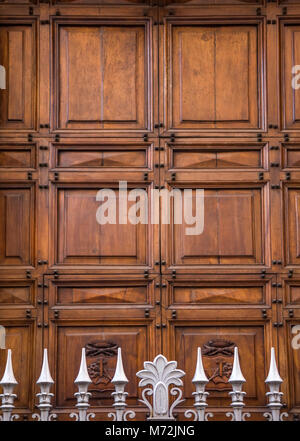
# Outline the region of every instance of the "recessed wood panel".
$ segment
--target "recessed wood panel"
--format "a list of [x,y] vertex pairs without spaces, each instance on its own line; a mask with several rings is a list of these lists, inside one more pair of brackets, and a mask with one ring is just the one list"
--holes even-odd
[[[34,336],[33,332],[34,332],[32,323],[27,324],[15,322],[14,324],[0,321],[0,324],[5,327],[5,331],[6,335],[5,340],[5,347],[12,350],[12,359],[14,374],[18,384],[13,391],[17,396],[14,403],[17,408],[23,408],[27,409],[31,408],[31,401],[33,397],[33,390],[36,379],[34,377],[35,357],[36,347],[32,344]],[[0,362],[1,370],[0,374],[2,379],[6,362],[7,350],[0,349]]]
[[78,275],[75,279],[67,280],[51,280],[51,296],[50,305],[56,305],[67,306],[94,305],[99,307],[127,305],[132,306],[153,303],[153,281],[145,280],[133,280],[128,276],[127,280],[116,280],[115,278],[106,280],[91,280],[82,278],[79,280]]
[[36,103],[35,89],[36,63],[35,30],[33,24],[22,25],[14,24],[9,25],[0,23],[0,64],[3,65],[6,71],[6,89],[0,89],[0,129],[17,130],[34,128],[36,111],[35,107]]
[[247,286],[247,284],[235,283],[223,285],[212,283],[208,284],[202,283],[195,283],[181,284],[175,282],[171,288],[171,304],[176,305],[176,304],[195,305],[208,305],[206,304],[222,306],[223,305],[229,305],[263,304],[265,301],[265,286]]
[[[291,395],[291,408],[295,409],[300,407],[300,379],[299,375],[300,363],[299,338],[299,321],[294,320],[290,321],[286,321],[285,327],[286,329],[286,338],[284,350],[287,358],[288,368],[289,375],[288,380],[287,388]],[[295,328],[296,332],[293,332],[293,328]]]
[[114,374],[117,357],[117,348],[121,346],[123,362],[129,382],[127,389],[129,396],[127,400],[129,404],[137,404],[138,391],[136,373],[141,367],[148,354],[149,329],[147,325],[124,323],[100,323],[95,326],[90,323],[85,325],[73,324],[57,325],[57,350],[55,354],[57,366],[56,387],[57,407],[73,406],[75,388],[74,383],[80,364],[81,348],[85,347],[86,352],[88,372],[92,381],[89,390],[92,394],[90,402],[94,406],[111,406],[111,394],[114,390],[111,380]]
[[259,24],[218,26],[193,23],[191,24],[172,21],[168,38],[170,62],[167,59],[169,76],[168,122],[168,128],[189,131],[195,131],[203,129],[257,129],[261,127],[261,87],[260,70],[261,40]]
[[285,187],[285,220],[286,218],[285,227],[285,239],[287,264],[300,264],[300,226],[299,222],[300,220],[299,214],[300,204],[300,188]]
[[[119,223],[119,190],[115,188],[116,223],[108,223],[101,225],[97,222],[96,215],[101,203],[96,200],[96,194],[101,188],[101,183],[98,188],[59,188],[57,195],[58,206],[57,225],[57,258],[56,262],[60,264],[75,264],[84,265],[88,264],[99,265],[146,265],[149,259],[148,225],[140,223],[134,224],[126,220],[124,224]],[[128,211],[136,202],[128,202]]]
[[300,83],[296,76],[300,71],[292,72],[293,67],[300,64],[300,58],[299,54],[300,48],[300,24],[297,20],[292,22],[281,22],[281,51],[282,55],[281,74],[281,89],[283,105],[281,112],[283,127],[288,129],[299,130],[300,126],[300,89],[294,88],[292,83],[293,78],[298,85]]
[[33,297],[33,286],[30,282],[28,283],[20,282],[12,281],[14,282],[8,281],[0,281],[0,307],[7,307],[7,306],[32,304],[34,300]]
[[149,109],[150,88],[149,75],[149,36],[145,23],[118,26],[114,25],[95,24],[91,25],[84,22],[70,26],[64,25],[58,26],[56,35],[59,52],[55,55],[58,66],[56,82],[57,88],[56,127],[62,129],[81,129],[112,130],[121,129],[125,130],[148,129],[150,116]]
[[149,168],[149,153],[145,147],[130,149],[130,146],[124,146],[122,149],[114,146],[93,146],[89,145],[85,146],[63,146],[57,145],[55,154],[55,167],[66,168],[125,168],[129,169],[144,168]]
[[[187,213],[183,202],[182,207],[182,224],[174,224],[169,239],[172,245],[172,251],[171,264],[180,265],[184,268],[185,265],[203,265],[207,264],[222,265],[230,264],[239,265],[264,263],[264,244],[263,240],[264,230],[262,192],[260,188],[253,188],[217,189],[205,188],[203,205],[204,211],[204,227],[202,232],[197,233],[195,219],[191,225],[187,223]],[[196,190],[194,189],[192,195],[192,199],[189,205],[193,210],[195,217],[196,197]],[[203,209],[199,204],[198,214],[199,220]],[[192,234],[188,234],[189,228],[193,228]],[[184,200],[184,192],[181,190],[182,200]],[[173,214],[173,222],[177,221]]]
[[265,373],[265,335],[264,325],[249,325],[245,323],[237,326],[229,325],[219,326],[200,324],[196,326],[190,325],[180,325],[174,326],[175,340],[175,357],[178,362],[178,367],[186,372],[184,391],[184,396],[188,398],[192,397],[193,385],[191,381],[196,363],[197,347],[201,347],[202,352],[204,369],[209,380],[206,389],[210,394],[209,401],[211,406],[228,406],[230,402],[228,392],[232,389],[228,381],[232,371],[234,350],[235,345],[239,348],[241,370],[247,381],[243,389],[247,392],[246,400],[248,405],[265,405],[265,387],[264,383]]
[[22,145],[11,144],[7,143],[8,144],[0,144],[0,168],[12,168],[10,169],[19,168],[35,168],[35,150],[34,146]]
[[216,149],[210,148],[206,149],[196,148],[189,150],[187,146],[186,150],[177,148],[172,151],[172,168],[185,169],[236,169],[234,168],[242,169],[261,168],[263,165],[262,149],[245,150],[247,149],[239,150],[239,146],[235,146],[234,150],[217,148]]
[[282,167],[285,168],[293,168],[297,169],[300,168],[300,145],[296,144],[283,144],[282,155]]
[[30,188],[0,188],[0,210],[1,214],[0,221],[0,265],[30,265],[32,257],[32,248],[31,244],[32,236],[31,230],[34,225],[34,218],[32,214],[32,196]]
[[286,280],[285,285],[285,303],[290,304],[296,305],[300,305],[300,285],[299,281],[287,282]]

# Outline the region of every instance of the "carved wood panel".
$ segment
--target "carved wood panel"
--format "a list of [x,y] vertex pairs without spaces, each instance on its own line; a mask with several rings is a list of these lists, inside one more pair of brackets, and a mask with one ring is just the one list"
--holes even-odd
[[2,184],[0,188],[0,199],[1,209],[0,230],[1,240],[0,265],[19,266],[28,266],[33,263],[34,253],[34,248],[33,243],[35,228],[34,201],[34,188],[29,185],[20,186],[12,184],[6,186]]
[[0,130],[23,130],[34,129],[36,116],[36,74],[37,70],[36,55],[36,36],[35,23],[31,21],[23,24],[19,24],[12,21],[6,22],[0,21],[0,64],[4,66],[6,73],[7,89],[0,89]]
[[263,95],[261,72],[262,72],[261,60],[262,52],[261,22],[257,22],[245,24],[216,23],[198,22],[194,20],[172,19],[166,18],[167,34],[166,44],[167,50],[164,61],[166,81],[165,124],[167,129],[188,133],[206,130],[216,131],[221,130],[257,130],[262,128],[262,115],[261,110]]
[[256,406],[263,405],[265,401],[264,397],[265,387],[261,380],[265,374],[265,359],[266,331],[270,324],[252,324],[245,322],[241,325],[233,322],[213,325],[212,323],[208,324],[201,323],[170,324],[170,334],[175,337],[175,357],[178,361],[178,366],[187,372],[185,387],[185,397],[190,398],[194,389],[191,382],[193,371],[189,365],[195,366],[196,358],[195,352],[197,347],[202,347],[204,369],[209,380],[207,389],[210,393],[209,400],[212,406],[228,406],[230,402],[228,380],[232,370],[233,354],[233,346],[238,345],[240,354],[241,366],[244,375],[247,380],[244,389],[247,393],[247,401],[249,406]]
[[51,356],[57,360],[55,372],[56,382],[56,405],[60,408],[73,406],[75,389],[73,382],[77,375],[80,362],[78,355],[82,347],[86,347],[88,370],[92,380],[92,384],[90,388],[93,392],[91,403],[93,407],[110,406],[112,387],[110,380],[114,373],[116,358],[116,347],[122,346],[123,363],[126,368],[126,374],[130,382],[127,389],[130,396],[128,402],[133,405],[137,405],[138,390],[135,375],[145,359],[153,353],[153,346],[150,350],[149,343],[152,331],[150,323],[132,323],[128,320],[119,321],[116,317],[114,320],[93,322],[89,321],[83,323],[75,320],[66,322],[58,322],[50,331]]
[[149,21],[144,20],[137,22],[129,21],[127,25],[122,21],[118,27],[116,23],[98,22],[94,20],[91,24],[85,21],[76,21],[71,24],[59,22],[55,24],[55,84],[56,88],[55,119],[55,128],[66,130],[97,130],[102,131],[123,130],[149,130],[151,118],[151,82],[152,72]]

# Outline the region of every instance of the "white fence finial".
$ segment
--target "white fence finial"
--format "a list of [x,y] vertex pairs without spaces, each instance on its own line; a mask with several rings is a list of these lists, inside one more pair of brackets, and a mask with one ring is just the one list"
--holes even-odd
[[110,381],[114,384],[123,383],[127,384],[128,382],[128,380],[125,374],[123,366],[121,351],[121,349],[119,346],[118,351],[117,358],[117,362],[114,376],[112,380]]
[[33,414],[31,418],[36,419],[39,421],[49,421],[56,418],[57,416],[55,413],[50,415],[50,411],[52,407],[51,402],[51,398],[55,395],[50,392],[51,387],[54,383],[50,373],[48,361],[47,349],[44,349],[42,367],[40,376],[36,383],[40,386],[40,393],[35,394],[39,398],[39,403],[37,406],[40,410],[40,414]]
[[205,411],[207,406],[206,400],[209,393],[205,391],[205,386],[209,381],[206,375],[204,370],[202,360],[201,349],[202,348],[198,347],[197,352],[197,360],[195,372],[194,376],[192,381],[195,386],[196,390],[193,394],[195,398],[194,406],[195,410],[191,409],[185,411],[185,417],[189,418],[194,416],[194,421],[202,421],[207,420],[208,417],[212,417],[214,415],[210,413],[205,415]]
[[20,417],[17,415],[11,415],[14,408],[14,401],[17,396],[16,394],[13,394],[13,390],[18,383],[15,378],[12,365],[12,358],[11,349],[8,349],[6,365],[4,374],[0,382],[3,389],[3,394],[0,395],[2,402],[1,409],[4,415],[0,418],[4,421],[11,421]]
[[268,407],[271,411],[263,414],[269,421],[282,421],[283,417],[288,417],[287,413],[279,414],[282,407],[281,401],[283,394],[280,390],[280,386],[283,381],[279,374],[276,362],[275,351],[274,346],[271,349],[271,355],[269,371],[268,375],[265,382],[269,387],[270,391],[266,393],[268,400]]
[[79,390],[87,391],[88,385],[92,383],[88,373],[86,359],[85,352],[85,348],[82,348],[82,352],[80,368],[77,377],[74,382],[74,383],[78,385]]
[[229,377],[228,382],[232,384],[235,383],[237,384],[246,382],[246,381],[241,371],[239,359],[238,349],[236,346],[234,349],[234,359],[232,371],[230,378]]
[[271,349],[271,355],[269,371],[267,378],[266,378],[265,382],[270,384],[270,387],[272,383],[277,383],[281,384],[283,381],[279,374],[276,362],[275,354],[275,350],[273,346]]
[[91,418],[95,417],[94,413],[87,414],[87,410],[88,410],[90,406],[89,401],[91,394],[88,390],[88,386],[92,383],[88,373],[85,352],[85,348],[82,348],[82,353],[80,366],[78,374],[74,382],[78,387],[78,391],[74,395],[77,399],[76,409],[77,408],[79,413],[71,413],[69,417],[77,419],[75,421],[87,421]]
[[243,413],[242,411],[245,404],[243,400],[246,392],[242,391],[242,386],[246,381],[243,375],[240,367],[238,349],[236,346],[234,349],[234,359],[232,371],[231,375],[228,381],[232,386],[232,391],[228,393],[232,397],[231,407],[233,408],[233,412],[226,413],[226,416],[231,417],[233,421],[244,421],[245,417],[250,417],[250,413]]
[[113,418],[114,421],[127,421],[127,415],[130,419],[135,417],[135,412],[131,411],[125,411],[127,406],[126,402],[126,398],[128,394],[125,390],[125,387],[129,381],[126,376],[124,371],[122,357],[122,352],[120,346],[118,349],[117,362],[114,376],[111,381],[115,387],[115,391],[111,394],[114,399],[113,408],[114,406],[115,411],[108,414],[108,418]]
[[39,379],[37,380],[37,384],[42,385],[47,385],[49,384],[50,386],[55,383],[54,382],[51,376],[49,368],[48,360],[47,349],[44,349],[43,358],[43,360],[41,372]]

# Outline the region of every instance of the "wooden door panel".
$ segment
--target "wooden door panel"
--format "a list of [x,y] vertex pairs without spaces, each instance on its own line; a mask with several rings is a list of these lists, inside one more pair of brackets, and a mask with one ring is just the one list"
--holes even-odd
[[114,374],[118,347],[122,348],[123,363],[129,382],[127,389],[129,395],[127,402],[132,405],[137,405],[138,391],[136,373],[143,365],[143,361],[154,355],[154,346],[149,344],[153,337],[150,324],[113,320],[115,321],[77,323],[76,321],[65,323],[57,323],[55,331],[57,336],[54,342],[54,335],[51,340],[51,359],[55,359],[56,371],[56,405],[60,408],[73,407],[76,388],[74,384],[80,365],[81,348],[86,347],[88,371],[93,382],[88,391],[93,393],[90,401],[93,407],[106,406],[111,406],[112,402],[111,393],[114,389],[110,382]]
[[[50,170],[59,174],[59,180],[62,182],[89,182],[102,180],[106,182],[131,181],[154,181],[158,182],[159,176],[159,171],[154,169],[154,161],[158,161],[158,152],[155,151],[155,140],[144,142],[130,138],[130,140],[106,139],[100,142],[84,140],[76,141],[70,139],[57,143],[52,143],[50,147]],[[51,173],[49,178],[55,180],[55,176]]]
[[10,308],[13,310],[17,308],[22,308],[36,305],[36,297],[34,284],[34,280],[0,280],[0,309],[5,309],[7,314]]
[[36,165],[36,144],[27,145],[29,144],[8,141],[6,142],[0,142],[0,167],[1,173],[4,169],[13,171],[20,169],[35,169]]
[[[5,327],[6,336],[5,341],[6,348],[12,349],[12,358],[14,374],[18,384],[13,391],[17,396],[15,404],[18,410],[28,411],[33,408],[33,403],[36,375],[36,353],[40,349],[33,344],[36,338],[35,333],[35,323],[30,320],[10,320],[3,318],[0,321],[0,325]],[[0,353],[0,360],[1,370],[0,374],[2,379],[6,362],[7,351],[1,348]]]
[[192,309],[195,309],[199,315],[201,309],[206,310],[211,307],[216,315],[216,307],[221,314],[229,314],[229,308],[233,314],[238,309],[246,309],[248,314],[252,314],[254,308],[270,308],[272,304],[272,299],[276,298],[276,294],[272,285],[275,281],[274,277],[268,275],[263,279],[257,277],[257,275],[232,275],[228,276],[216,274],[212,276],[204,275],[200,278],[195,276],[191,279],[190,275],[184,275],[176,277],[176,279],[166,279],[166,288],[164,300],[164,305],[182,318],[189,315]]
[[280,48],[282,56],[281,73],[281,85],[282,103],[281,114],[283,129],[294,130],[299,130],[300,126],[300,91],[292,86],[292,80],[299,71],[292,72],[293,67],[300,64],[299,52],[300,44],[300,22],[297,20],[292,22],[281,20],[281,46]]
[[56,43],[57,51],[55,55],[57,74],[56,79],[56,117],[55,128],[66,130],[137,130],[148,130],[151,116],[150,59],[149,22],[145,20],[137,23],[132,22],[127,25],[123,22],[118,26],[95,22],[91,25],[83,21],[69,25],[60,23],[56,28]]
[[[53,206],[54,210],[52,220],[56,222],[53,228],[57,232],[55,250],[54,265],[97,265],[99,269],[104,266],[116,267],[127,265],[139,269],[152,264],[152,253],[151,240],[153,240],[153,226],[140,223],[135,225],[130,222],[122,224],[116,223],[100,225],[97,221],[96,214],[100,204],[96,199],[97,190],[105,187],[100,182],[98,187],[92,186],[58,186],[53,193]],[[114,188],[116,196],[116,221],[119,216],[119,207],[118,202],[119,188]],[[128,202],[128,211],[135,203]],[[145,185],[146,191],[150,189]]]
[[123,315],[127,317],[139,314],[142,316],[153,314],[151,310],[155,307],[155,300],[159,298],[159,290],[157,286],[158,281],[157,276],[150,276],[146,279],[140,275],[120,275],[116,276],[104,275],[98,276],[77,274],[75,275],[60,275],[58,279],[48,276],[47,279],[49,290],[49,297],[47,297],[49,308],[53,308],[61,316],[76,314],[80,314],[88,318],[92,318],[92,314],[98,317],[100,316],[107,317],[109,314],[117,316]]
[[300,261],[300,251],[299,246],[300,242],[299,229],[299,206],[300,188],[291,186],[285,186],[285,224],[286,264],[298,265]]
[[[193,224],[194,234],[187,234],[192,225],[187,223],[184,202],[182,206],[182,224],[176,224],[175,209],[176,205],[173,201],[171,222],[172,228],[166,226],[164,231],[168,231],[166,235],[166,253],[169,253],[168,264],[178,269],[193,270],[199,269],[203,265],[252,265],[265,264],[267,253],[265,238],[267,232],[264,217],[264,189],[258,187],[238,188],[207,188],[205,184],[201,187],[198,183],[197,188],[204,188],[204,227],[202,232],[195,234],[195,223]],[[194,189],[192,195],[194,210],[196,205],[196,190],[193,184]],[[182,201],[184,199],[184,192],[181,188]],[[180,187],[176,185],[176,189]]]
[[283,143],[282,146],[282,168],[287,169],[292,169],[299,170],[300,166],[300,145],[296,143]]
[[36,67],[36,54],[35,27],[33,22],[21,24],[11,22],[7,23],[0,22],[0,64],[4,66],[6,71],[6,89],[0,89],[0,130],[24,130],[33,129],[35,125],[36,105],[36,89],[35,85]]
[[187,400],[186,405],[192,404],[192,393],[194,389],[191,381],[194,373],[196,362],[197,347],[202,347],[203,363],[206,374],[210,381],[205,389],[210,393],[208,401],[210,406],[216,406],[227,407],[231,401],[228,392],[232,389],[227,380],[232,372],[233,352],[234,345],[239,347],[241,369],[247,381],[244,388],[247,394],[245,400],[248,406],[263,406],[265,402],[265,383],[266,367],[265,360],[269,339],[269,324],[261,323],[252,324],[246,322],[242,324],[234,323],[220,324],[206,323],[177,323],[170,324],[170,330],[169,339],[175,337],[175,342],[168,349],[178,362],[178,366],[186,372],[184,391],[184,396]]
[[242,176],[248,171],[261,170],[268,170],[268,159],[267,144],[262,144],[247,142],[239,142],[226,140],[223,144],[216,144],[209,141],[205,142],[196,140],[179,140],[175,143],[165,142],[165,162],[167,165],[167,169],[170,173],[175,172],[178,180],[194,179],[196,171],[202,172],[208,170],[218,170],[218,174],[213,173],[215,178],[220,174],[222,170],[234,171],[238,170],[243,171]]
[[151,152],[143,145],[138,148],[133,148],[133,146],[124,146],[124,144],[120,146],[114,146],[110,145],[106,146],[92,144],[83,146],[74,144],[65,146],[65,145],[58,144],[54,146],[54,159],[53,168],[68,169],[91,169],[95,168],[106,169],[131,169],[140,170],[149,169],[151,165],[150,161],[151,157],[150,156]]
[[33,264],[33,239],[35,218],[34,213],[34,197],[33,186],[27,185],[22,186],[18,185],[6,185],[2,184],[0,190],[0,197],[1,211],[2,215],[0,221],[0,233],[1,239],[0,265],[5,266],[28,266]]
[[[106,5],[111,5],[115,6],[116,5],[115,0],[53,0],[53,4],[61,5],[72,4],[81,4],[88,5],[97,4],[95,5],[101,4],[108,6]],[[131,5],[135,4],[140,5],[148,5],[150,4],[150,0],[118,0],[118,5]]]
[[300,329],[299,313],[297,319],[284,319],[283,326],[281,329],[281,345],[280,349],[281,353],[286,355],[281,357],[280,365],[281,367],[281,372],[284,372],[284,378],[285,380],[283,384],[285,395],[290,398],[289,408],[291,413],[299,413],[300,405],[300,391],[299,370],[300,362],[299,339],[299,329]]
[[205,24],[194,20],[190,23],[168,18],[168,57],[165,61],[165,68],[168,75],[166,113],[167,122],[166,127],[170,130],[193,132],[201,130],[257,130],[262,128],[262,117],[261,110],[262,90],[260,74],[261,70],[261,22],[237,25]]

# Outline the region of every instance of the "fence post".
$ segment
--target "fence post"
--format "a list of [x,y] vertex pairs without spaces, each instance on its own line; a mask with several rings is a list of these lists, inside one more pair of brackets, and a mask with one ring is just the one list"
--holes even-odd
[[233,408],[233,412],[227,412],[225,416],[232,417],[232,421],[244,421],[246,417],[250,417],[250,413],[243,413],[242,411],[245,404],[243,400],[246,392],[242,391],[242,386],[246,381],[241,371],[239,360],[238,349],[236,346],[234,349],[234,360],[232,372],[230,377],[228,381],[232,386],[232,391],[228,393],[232,399],[231,407]]
[[108,414],[108,418],[113,418],[114,421],[126,421],[128,415],[130,419],[135,417],[135,412],[130,410],[126,411],[125,410],[127,406],[126,402],[126,398],[128,394],[125,390],[125,388],[129,381],[126,376],[124,371],[122,359],[121,348],[118,348],[117,362],[114,376],[111,381],[115,387],[115,391],[111,394],[114,399],[113,408],[114,406],[115,411]]
[[48,361],[47,349],[44,349],[43,360],[41,372],[39,379],[38,378],[37,383],[40,387],[40,393],[35,394],[39,400],[39,404],[36,406],[40,409],[40,414],[33,414],[31,418],[36,419],[39,421],[49,421],[57,417],[57,415],[53,413],[54,414],[49,415],[50,411],[52,407],[51,402],[51,398],[55,395],[49,391],[54,383],[50,373]]
[[77,419],[75,421],[87,421],[91,418],[95,417],[94,413],[87,414],[87,410],[88,410],[90,406],[89,401],[91,394],[88,390],[88,386],[92,383],[87,370],[86,358],[85,353],[85,348],[82,348],[82,352],[81,361],[79,372],[77,377],[74,382],[78,387],[78,391],[74,395],[77,399],[76,409],[77,408],[79,413],[71,413],[69,417]]
[[196,409],[189,409],[185,411],[185,417],[189,418],[194,414],[194,421],[205,421],[208,417],[212,417],[214,414],[210,413],[205,414],[205,410],[208,405],[206,402],[209,393],[205,391],[206,384],[210,381],[207,378],[204,370],[202,360],[201,349],[202,348],[198,347],[197,352],[197,360],[195,372],[192,382],[195,386],[197,392],[193,392],[193,396],[195,397],[194,408]]
[[283,394],[280,390],[280,386],[283,381],[279,374],[277,367],[275,355],[275,350],[273,346],[271,349],[271,355],[269,372],[265,382],[269,387],[270,391],[266,393],[268,399],[268,403],[267,407],[272,411],[264,413],[264,416],[270,421],[282,421],[283,417],[288,417],[287,413],[279,414],[282,407],[281,399]]
[[12,360],[11,351],[12,350],[8,349],[7,359],[5,371],[0,383],[3,389],[3,393],[0,396],[2,400],[2,404],[0,407],[3,413],[1,417],[1,421],[12,421],[19,418],[18,414],[11,415],[14,408],[14,401],[17,395],[13,393],[14,387],[18,384],[15,378],[12,365]]

